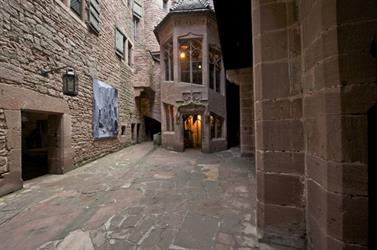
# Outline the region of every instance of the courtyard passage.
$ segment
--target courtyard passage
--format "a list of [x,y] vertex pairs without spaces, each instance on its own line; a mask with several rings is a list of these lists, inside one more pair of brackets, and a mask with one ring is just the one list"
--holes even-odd
[[241,158],[238,148],[212,154],[204,154],[197,150],[189,150],[183,153],[172,152],[155,146],[149,142],[130,147],[85,165],[64,175],[53,175],[45,176],[25,182],[24,189],[4,197],[0,198],[0,250],[56,249],[72,250],[113,249],[204,249],[256,249],[255,214],[255,174],[254,163],[249,159]]

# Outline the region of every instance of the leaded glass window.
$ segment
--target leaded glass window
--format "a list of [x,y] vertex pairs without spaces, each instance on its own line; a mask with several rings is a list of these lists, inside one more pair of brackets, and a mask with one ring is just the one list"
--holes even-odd
[[181,40],[179,44],[179,50],[180,72],[180,80],[183,82],[198,84],[202,84],[202,42],[198,39],[192,39],[190,40]]

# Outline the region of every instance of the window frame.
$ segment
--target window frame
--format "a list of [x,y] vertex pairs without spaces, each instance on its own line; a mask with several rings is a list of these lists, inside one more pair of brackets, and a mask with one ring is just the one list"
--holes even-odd
[[163,10],[168,10],[169,3],[168,0],[162,0],[162,6]]
[[[85,0],[69,0],[69,6],[70,10],[82,20],[83,19],[85,7],[84,8]],[[72,1],[77,1],[81,2],[79,3],[80,7],[79,5],[79,12],[81,13],[78,13],[76,9],[72,7]]]
[[134,41],[139,41],[140,39],[140,23],[141,19],[137,16],[135,15],[134,14],[132,18],[133,24],[133,35]]
[[130,40],[129,38],[128,40],[126,36],[126,40],[127,44],[126,46],[127,52],[127,65],[132,68],[133,68],[134,64],[134,45]]
[[165,115],[165,131],[168,132],[175,132],[174,115],[174,105],[169,104],[167,103],[163,103]]
[[210,88],[218,93],[222,94],[222,78],[221,74],[223,69],[222,68],[222,55],[219,49],[210,46],[209,51],[209,71],[208,69],[209,75],[209,88]]
[[[192,84],[203,85],[203,39],[198,37],[194,37],[196,38],[182,38],[178,39],[178,53],[177,58],[178,56],[179,74],[179,81]],[[189,73],[189,81],[183,81],[182,78],[182,72],[183,74],[182,66],[184,62],[182,60],[181,56],[184,52],[181,48],[183,43],[187,42],[189,45],[188,50],[189,48],[188,55],[188,62],[185,62],[189,64],[188,71],[186,70],[184,71]],[[195,50],[199,51],[199,55],[200,61],[193,61],[193,53],[197,51]],[[194,81],[194,74],[200,72],[200,79],[201,79],[200,83]],[[195,70],[193,69],[193,65],[197,63],[201,68],[198,69],[201,69],[199,70]],[[194,41],[198,42],[200,47],[198,48],[193,48],[193,43]]]
[[[127,38],[123,32],[117,27],[115,27],[115,51],[118,56],[124,59],[126,55],[126,44]],[[117,41],[117,36],[118,34],[122,35],[123,39],[123,52],[122,52],[118,50]]]
[[220,139],[224,139],[224,123],[225,119],[223,117],[211,112],[210,115],[210,139],[213,140]]
[[164,60],[164,77],[165,81],[174,81],[174,54],[173,41],[174,40],[170,39],[164,44],[163,49],[164,56],[163,54]]

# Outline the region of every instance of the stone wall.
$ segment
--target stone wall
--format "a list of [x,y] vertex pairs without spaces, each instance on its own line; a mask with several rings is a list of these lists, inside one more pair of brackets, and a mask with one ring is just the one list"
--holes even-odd
[[261,240],[301,248],[305,247],[305,220],[304,143],[302,118],[302,97],[300,75],[300,33],[295,2],[287,0],[278,2],[266,1],[252,1],[254,66],[254,97],[256,140],[257,186],[257,217],[258,235]]
[[377,2],[372,0],[360,1],[302,1],[299,14],[302,25],[303,35],[302,41],[304,54],[303,63],[304,116],[306,149],[307,193],[307,217],[308,249],[367,249],[368,237],[368,142],[367,114],[368,109],[372,107],[377,98],[376,75],[376,62],[369,53],[372,40],[377,34]]
[[[21,94],[31,92],[47,97],[61,101],[69,107],[67,114],[71,123],[70,132],[72,141],[69,154],[76,166],[86,161],[92,160],[110,152],[117,150],[131,143],[131,123],[144,123],[135,101],[133,83],[135,68],[128,66],[126,57],[119,57],[115,52],[115,27],[119,28],[133,44],[132,10],[127,5],[127,1],[102,0],[100,16],[101,20],[100,30],[98,34],[91,31],[86,23],[78,17],[59,0],[42,0],[38,1],[26,0],[0,0],[1,7],[0,12],[0,42],[1,46],[0,61],[0,87],[9,90],[9,93],[22,93],[12,98],[7,96],[12,103],[23,103],[16,98],[23,98]],[[119,130],[125,125],[125,134],[116,138],[100,140],[94,140],[92,134],[92,79],[98,79],[107,83],[118,89],[119,97]],[[74,67],[79,77],[79,95],[74,97],[65,96],[62,92],[62,71],[49,74],[48,78],[38,74],[42,68],[51,69],[68,65]],[[0,111],[0,140],[1,168],[3,173],[7,154],[4,144],[5,130],[3,116]],[[46,107],[49,111],[58,110],[59,107]],[[10,107],[19,111],[25,106]],[[42,108],[33,111],[44,110],[43,105],[33,105]],[[3,100],[5,96],[0,95]],[[5,107],[0,106],[0,110]]]
[[367,249],[368,241],[368,129],[367,112],[375,103],[377,98],[376,73],[376,61],[370,54],[370,46],[377,33],[377,2],[372,0],[359,2],[353,1],[318,0],[314,1],[307,0],[297,1],[287,0],[285,1],[252,1],[254,68],[254,101],[256,128],[257,195],[258,209],[257,221],[259,238],[264,241],[300,248],[317,249]]
[[240,86],[240,145],[241,155],[244,157],[255,157],[255,143],[254,108],[253,80],[253,68],[242,68],[244,69],[232,70],[227,70],[227,79],[232,82]]
[[[143,115],[144,115],[159,121],[161,120],[161,109],[160,86],[160,64],[153,59],[150,52],[156,52],[160,50],[159,44],[153,31],[155,27],[166,15],[168,12],[169,8],[165,9],[163,7],[163,0],[144,0],[144,14],[140,21],[140,31],[139,38],[135,43],[137,44],[135,52],[135,71],[134,86],[143,89],[147,95],[141,98],[141,106]],[[144,89],[149,87],[151,91]]]

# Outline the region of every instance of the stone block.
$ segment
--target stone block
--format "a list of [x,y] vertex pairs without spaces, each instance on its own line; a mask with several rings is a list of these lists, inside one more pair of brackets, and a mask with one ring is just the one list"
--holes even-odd
[[262,75],[262,65],[260,64],[254,66],[254,102],[259,101],[264,99],[262,93],[263,88]]
[[258,120],[273,120],[296,119],[300,119],[302,116],[302,98],[294,99],[267,100],[260,102],[256,102],[255,105],[256,112],[256,116]]
[[280,152],[260,152],[260,150],[257,154],[259,159],[258,164],[260,165],[260,169],[262,169],[267,172],[281,173],[292,174],[296,174],[303,175],[305,170],[305,160],[304,162],[305,157],[304,153]]
[[256,37],[260,35],[261,33],[261,14],[259,9],[252,9],[252,31],[253,37]]
[[[262,91],[262,99],[272,99],[286,97],[290,96],[290,84],[288,67],[288,63],[282,63],[270,63],[262,64],[262,80],[261,85]],[[273,74],[270,72],[274,72]]]
[[356,85],[351,85],[343,87],[340,94],[341,98],[341,108],[343,114],[366,114],[371,106],[375,103],[375,101],[377,94],[377,86],[374,82],[370,84]]
[[8,172],[8,159],[6,157],[0,156],[0,174],[2,174]]
[[321,6],[321,15],[322,31],[328,30],[336,25],[337,25],[338,20],[337,17],[337,9],[338,3],[335,1],[320,0]]
[[12,149],[14,150],[10,150],[8,154],[8,168],[10,172],[15,172],[13,171],[20,172],[21,172],[22,165],[21,154],[21,150],[19,149]]
[[[303,126],[300,120],[281,120],[279,121],[268,121],[256,122],[257,134],[257,148],[260,149],[278,151],[299,151],[303,150],[304,145],[304,141]],[[284,133],[280,132],[284,130]]]
[[305,248],[305,213],[304,209],[297,208],[258,203],[257,212],[257,231],[259,240],[262,242],[272,243],[291,247],[301,249]]
[[309,70],[315,66],[316,66],[317,63],[323,60],[323,51],[322,46],[323,42],[322,39],[318,39],[316,40],[315,40],[305,49],[303,54],[304,58],[304,63],[303,68],[305,71]]
[[[345,1],[343,1],[337,5],[337,20],[339,25],[342,24],[355,22],[359,22],[363,20],[369,20],[376,19],[377,15],[375,11],[377,8],[377,2],[373,0],[366,0],[361,2],[357,2],[349,0]],[[354,10],[359,10],[357,11]]]
[[374,32],[377,28],[377,21],[371,21],[367,23],[363,22],[357,22],[343,26],[339,26],[337,30],[338,36],[339,49],[339,53],[362,53],[369,49],[371,45],[371,41],[373,40],[373,36]]
[[327,136],[327,159],[338,161],[353,162],[367,163],[368,161],[367,156],[368,146],[368,137],[367,130],[368,124],[366,114],[361,116],[327,116]]
[[[368,245],[368,197],[348,196],[341,196],[341,202],[342,206],[340,210],[343,213],[339,213],[339,210],[330,210],[328,218],[331,222],[333,214],[336,216],[339,214],[343,216],[341,225],[342,229],[342,234],[340,238],[345,242],[351,244],[356,242],[359,244]],[[334,205],[335,209],[338,209],[337,204],[338,200],[331,197],[329,198],[335,200]],[[332,202],[329,201],[329,208],[332,208]],[[332,231],[329,227],[329,234],[332,235]]]
[[287,22],[287,18],[286,3],[282,2],[275,2],[277,3],[272,3],[260,6],[260,15],[261,33],[262,33],[273,30],[286,28]]
[[257,53],[261,53],[261,60],[262,62],[266,62],[273,61],[286,58],[288,57],[288,42],[287,31],[285,30],[279,30],[271,32],[270,32],[263,34],[262,35],[260,39],[261,39],[261,51]]
[[338,61],[339,59],[340,78],[343,85],[353,84],[370,83],[376,81],[376,63],[375,59],[366,53],[361,53],[359,54],[346,54],[339,56]]
[[20,130],[21,128],[21,114],[20,110],[4,110],[5,117],[7,124],[8,129]]
[[253,36],[253,64],[256,65],[260,64],[262,61],[262,37],[261,35],[255,36],[257,35]]
[[[300,207],[304,206],[304,185],[302,177],[284,174],[277,174],[258,172],[257,190],[258,200],[263,202],[267,204],[272,204],[284,206],[291,206]],[[261,178],[264,181],[260,182]]]
[[319,224],[315,217],[309,214],[306,218],[307,228],[307,236],[308,234],[307,243],[308,249],[330,249],[326,246],[328,245],[328,240],[326,236],[326,229],[322,227],[324,226]]
[[314,93],[305,95],[303,99],[303,114],[304,118],[314,118],[321,115],[325,113],[325,106],[323,93],[315,92]]
[[330,87],[339,86],[341,83],[340,77],[340,73],[338,57],[330,57],[332,58],[318,62],[314,70],[315,80],[315,89],[318,90],[322,89],[325,87]]
[[306,165],[307,173],[308,177],[312,179],[321,185],[326,189],[332,192],[341,193],[351,195],[357,195],[368,196],[368,169],[367,165],[361,164],[353,164],[328,161],[321,159],[314,155],[306,155]]
[[308,181],[308,218],[312,218],[316,223],[319,228],[327,234],[334,238],[350,243],[353,242],[358,242],[361,244],[367,244],[368,224],[368,198],[363,197],[343,195],[338,193],[329,192],[315,182],[311,181]]
[[21,172],[19,171],[11,171],[11,172],[3,174],[1,177],[0,182],[0,197],[9,193],[22,189],[23,185],[23,183],[21,177]]
[[307,13],[307,14],[302,22],[303,37],[303,49],[305,50],[309,48],[318,37],[319,37],[322,30],[321,9],[321,1],[315,1],[310,8],[312,8]]
[[325,229],[326,229],[327,221],[327,194],[321,186],[317,183],[309,179],[307,181],[307,212],[308,216],[314,217],[319,226],[320,225]]
[[327,154],[327,136],[326,123],[327,121],[325,116],[319,116],[315,118],[305,119],[303,123],[304,123],[305,139],[306,150],[311,154],[315,154],[322,157],[324,159]]

